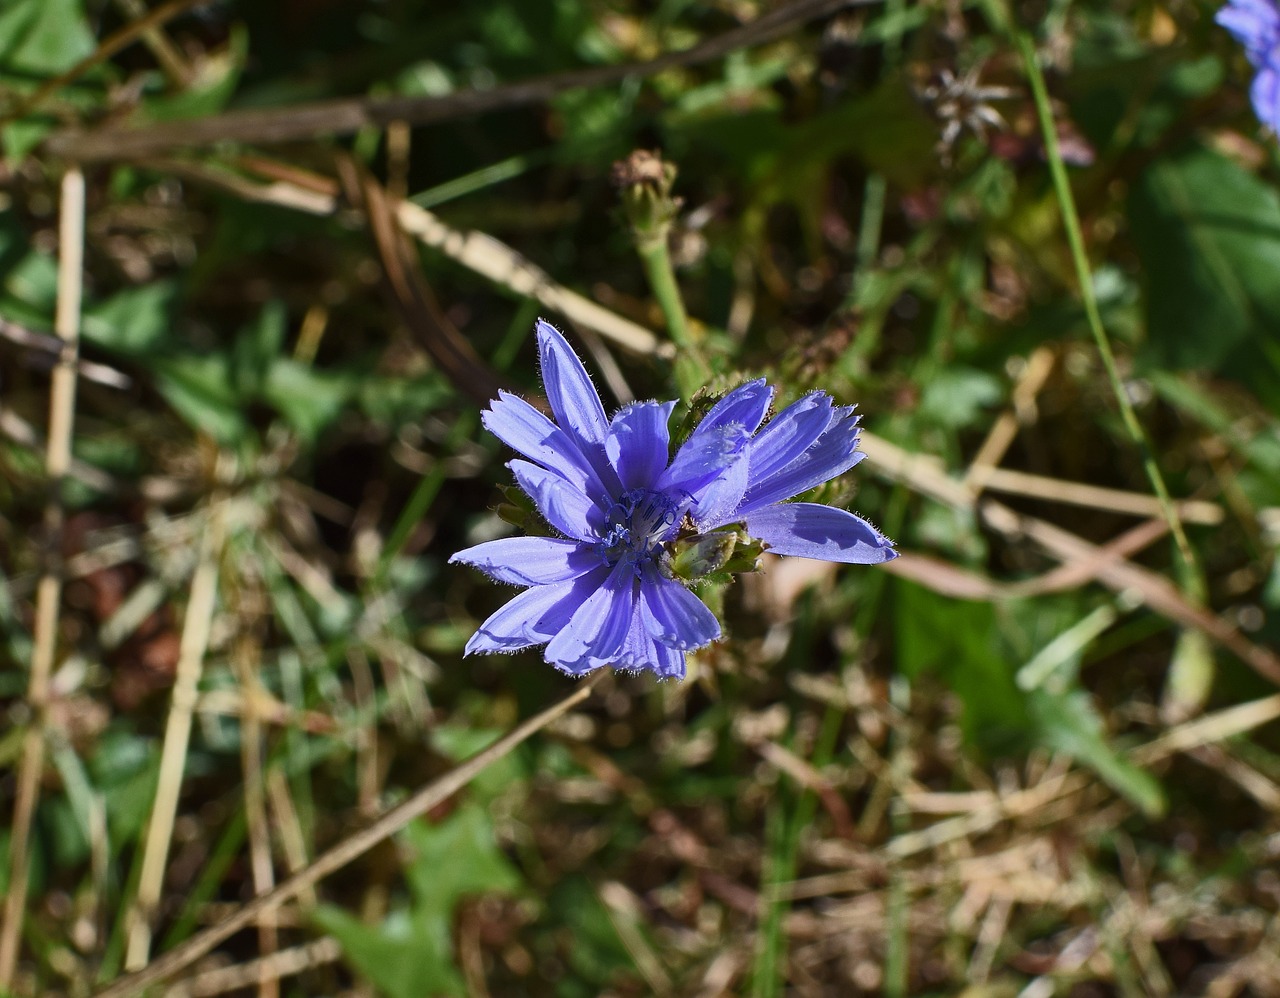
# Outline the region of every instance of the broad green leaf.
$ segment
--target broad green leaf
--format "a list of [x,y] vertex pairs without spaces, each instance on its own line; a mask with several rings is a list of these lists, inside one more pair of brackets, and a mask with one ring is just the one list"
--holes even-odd
[[120,291],[111,297],[86,309],[81,330],[86,341],[119,353],[144,359],[163,347],[168,339],[172,321],[172,311],[178,288],[174,281],[162,280]]
[[450,912],[463,896],[494,892],[511,893],[519,889],[521,882],[519,874],[494,843],[494,832],[487,812],[479,805],[472,803],[464,806],[436,825],[416,821],[405,829],[405,838],[417,854],[417,858],[407,871],[407,877],[420,905],[437,907]]
[[243,396],[250,397],[260,394],[270,369],[282,354],[287,327],[287,309],[280,299],[272,299],[265,304],[255,319],[240,331],[235,340],[232,352],[232,377],[237,390]]
[[1280,316],[1280,193],[1229,159],[1209,149],[1193,146],[1178,154],[1157,159],[1137,179],[1130,194],[1129,213],[1134,241],[1141,257],[1146,280],[1147,361],[1157,367],[1204,368],[1238,377],[1273,400],[1280,399],[1280,349],[1275,338]]
[[248,429],[242,411],[241,400],[234,388],[228,359],[222,355],[210,355],[205,357],[189,356],[163,359],[156,364],[158,388],[170,404],[198,431],[207,433],[223,444],[231,444],[241,439]]
[[465,994],[465,985],[453,962],[449,925],[442,918],[400,911],[389,916],[378,926],[367,925],[337,906],[325,905],[314,912],[313,918],[322,929],[337,939],[347,960],[388,998],[430,998]]
[[921,416],[941,425],[958,429],[971,425],[983,415],[983,410],[998,403],[1003,395],[1003,387],[999,379],[991,374],[977,369],[952,365],[939,371],[924,384],[918,411]]
[[914,584],[899,580],[895,584],[895,629],[900,669],[911,679],[926,673],[935,675],[955,692],[963,704],[962,728],[968,741],[996,750],[1007,749],[1030,729],[1024,697],[1015,684],[1013,667],[1002,642],[993,606],[989,603],[967,602],[941,597]]
[[0,16],[0,74],[28,77],[54,76],[70,68],[94,50],[96,42],[85,18],[81,0],[11,0]]
[[303,437],[313,440],[337,417],[354,392],[356,379],[337,373],[320,372],[303,363],[282,357],[269,366],[266,380],[261,389],[262,395]]
[[[456,762],[460,762],[486,748],[500,737],[503,732],[492,729],[476,729],[463,727],[459,725],[445,725],[433,729],[431,736],[432,744],[435,749]],[[490,800],[516,783],[526,778],[526,768],[522,763],[522,757],[518,751],[507,755],[487,767],[471,781],[470,787],[473,794],[480,800]]]
[[338,908],[327,905],[314,914],[318,924],[338,939],[349,962],[391,998],[424,998],[465,993],[465,987],[454,965],[451,929],[456,906],[464,896],[494,892],[511,893],[521,888],[520,876],[494,845],[492,824],[484,808],[469,802],[435,825],[419,820],[406,828],[404,837],[416,855],[405,872],[414,901],[409,909],[393,912],[378,926],[367,925]]

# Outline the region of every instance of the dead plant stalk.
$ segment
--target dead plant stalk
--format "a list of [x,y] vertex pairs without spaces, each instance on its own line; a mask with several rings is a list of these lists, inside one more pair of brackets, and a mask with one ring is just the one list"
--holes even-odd
[[211,499],[199,562],[194,573],[181,639],[178,664],[162,750],[159,778],[146,839],[137,895],[129,914],[126,968],[137,969],[147,965],[151,943],[151,923],[160,899],[190,738],[193,711],[214,612],[217,587],[217,575],[225,531],[226,503],[216,496]]
[[31,713],[19,768],[10,847],[10,878],[0,935],[0,989],[9,989],[15,972],[28,890],[30,832],[39,793],[39,783],[44,763],[44,727],[55,654],[62,581],[61,547],[64,518],[62,493],[71,465],[82,283],[85,221],[85,181],[79,166],[70,166],[62,178],[59,229],[60,238],[55,331],[63,344],[52,374],[46,465],[50,491],[45,511],[47,563],[37,585],[34,642],[27,698]]

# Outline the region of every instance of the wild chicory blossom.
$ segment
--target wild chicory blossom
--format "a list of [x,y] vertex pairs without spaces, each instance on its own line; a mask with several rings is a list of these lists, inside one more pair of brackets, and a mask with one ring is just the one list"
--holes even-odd
[[823,504],[786,501],[852,468],[864,455],[857,450],[858,416],[819,391],[805,396],[762,426],[774,392],[762,379],[744,383],[715,403],[672,456],[668,421],[676,403],[640,402],[625,406],[609,419],[581,361],[556,329],[540,319],[536,328],[542,374],[554,422],[517,396],[503,391],[482,417],[485,428],[529,460],[515,459],[508,466],[543,518],[560,536],[521,536],[485,542],[455,554],[449,561],[469,564],[498,581],[528,587],[487,619],[466,645],[466,654],[509,652],[544,644],[546,661],[573,676],[602,667],[652,671],[661,677],[684,678],[685,653],[716,640],[722,632],[717,618],[677,574],[676,563],[700,565],[699,575],[725,566],[737,542],[756,554],[762,546],[778,554],[871,565],[896,557],[892,542],[855,514]]
[[1280,133],[1280,4],[1275,0],[1230,0],[1216,15],[1216,22],[1232,33],[1238,42],[1244,46],[1248,60],[1254,66],[1256,73],[1250,92],[1255,113],[1262,123],[1274,132]]

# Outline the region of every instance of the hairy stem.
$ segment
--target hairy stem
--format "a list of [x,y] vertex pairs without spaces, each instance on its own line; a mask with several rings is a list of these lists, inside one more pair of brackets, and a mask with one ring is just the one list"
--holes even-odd
[[652,236],[637,242],[637,248],[651,289],[662,311],[669,336],[677,349],[673,367],[677,388],[684,399],[688,400],[698,388],[706,384],[710,377],[710,369],[690,330],[682,297],[675,276],[666,240],[666,225]]

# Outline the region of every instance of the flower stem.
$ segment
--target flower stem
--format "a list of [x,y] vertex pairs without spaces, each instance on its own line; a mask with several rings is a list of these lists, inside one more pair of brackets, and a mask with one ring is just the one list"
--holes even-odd
[[677,350],[674,366],[675,381],[682,398],[688,400],[698,388],[706,384],[710,377],[710,369],[690,329],[682,297],[675,276],[667,244],[667,229],[662,225],[652,236],[637,241],[637,248],[651,289],[662,311],[669,335]]
[[1121,379],[1108,336],[1102,323],[1078,215],[1058,143],[1056,129],[1044,79],[1037,60],[1034,46],[1027,33],[1015,30],[1012,37],[1020,52],[1031,88],[1045,146],[1046,155],[1076,273],[1084,312],[1129,436],[1141,453],[1144,470],[1157,497],[1163,517],[1168,522],[1178,555],[1180,580],[1184,589],[1196,603],[1204,603],[1207,591],[1203,573],[1172,501],[1150,443],[1137,417]]

